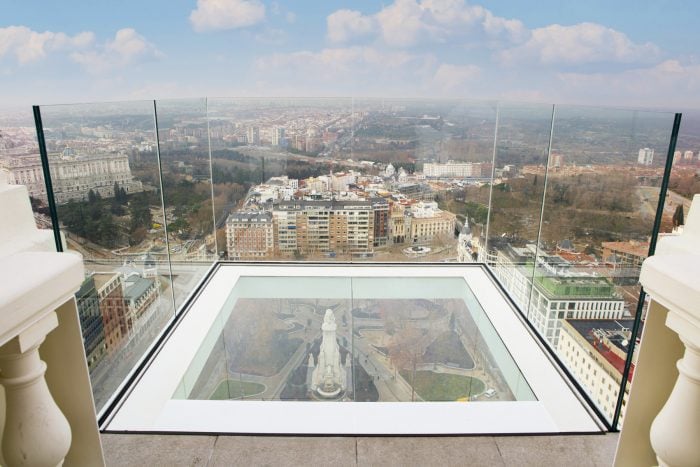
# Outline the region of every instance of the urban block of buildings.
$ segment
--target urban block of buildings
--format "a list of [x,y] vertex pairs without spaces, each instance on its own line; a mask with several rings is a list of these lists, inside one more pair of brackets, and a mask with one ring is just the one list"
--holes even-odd
[[529,244],[524,247],[517,247],[505,243],[501,245],[489,247],[488,255],[484,248],[480,250],[480,261],[487,261],[492,265],[495,274],[540,333],[555,347],[557,346],[563,319],[621,319],[624,315],[624,299],[617,294],[614,285],[610,279],[588,271],[577,271],[570,262],[557,255],[548,254],[541,249],[538,251],[535,244]]

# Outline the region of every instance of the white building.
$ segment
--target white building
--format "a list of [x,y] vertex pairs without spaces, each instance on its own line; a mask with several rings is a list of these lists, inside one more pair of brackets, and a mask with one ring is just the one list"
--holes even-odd
[[350,184],[355,184],[357,180],[357,174],[352,171],[347,172],[342,172],[331,175],[331,189],[336,192],[341,191],[347,191]]
[[330,190],[330,179],[327,175],[322,175],[318,177],[311,177],[305,180],[305,187],[309,192],[314,191],[318,193]]
[[689,150],[688,150],[684,152],[683,159],[686,161],[692,161],[694,156],[693,151]]
[[[128,157],[125,153],[90,154],[77,154],[73,151],[64,151],[63,154],[49,154],[50,168],[54,197],[57,203],[61,204],[73,200],[81,200],[86,199],[90,190],[105,198],[114,196],[114,188],[115,182],[128,193],[138,192],[143,190],[141,182],[135,180],[131,172]],[[26,185],[31,196],[39,199],[46,200],[45,184],[40,157],[36,155],[14,157],[1,161],[3,171],[8,172],[9,183]]]
[[406,242],[415,245],[422,245],[431,243],[438,237],[443,236],[453,238],[456,221],[456,214],[442,210],[438,208],[437,202],[420,202],[415,204],[405,211],[404,227],[406,235]]
[[249,127],[246,134],[247,138],[247,144],[252,145],[260,145],[260,132],[258,127]]
[[272,130],[272,138],[271,138],[273,147],[274,146],[283,146],[285,143],[285,129],[281,127],[277,127]]
[[390,162],[386,167],[384,175],[387,179],[388,178],[392,177],[395,173],[395,168]]
[[[527,318],[552,345],[557,346],[563,319],[621,319],[624,315],[624,300],[616,293],[614,285],[607,279],[589,272],[575,271],[570,263],[557,255],[550,255],[541,251],[536,255],[536,248],[534,244],[521,248],[506,244],[491,251],[493,271],[521,310],[527,310]],[[486,253],[480,250],[480,255]]]
[[404,168],[402,167],[401,167],[398,172],[398,179],[399,183],[406,183],[408,180],[408,174]]
[[642,165],[648,165],[646,166],[652,165],[653,162],[654,150],[649,148],[643,148],[639,150],[638,157],[638,163]]
[[423,167],[423,172],[426,178],[439,178],[443,177],[456,178],[481,177],[481,163],[447,161],[447,163],[425,163]]
[[[634,320],[567,320],[563,323],[556,351],[558,355],[588,393],[591,398],[609,419],[613,418],[619,393],[626,356],[629,350],[630,330]],[[624,417],[630,385],[626,384],[620,416]],[[630,381],[634,368],[634,363],[630,371]]]
[[25,185],[31,197],[47,201],[43,171],[39,155],[31,154],[32,155],[12,156],[0,158],[0,171],[7,173],[7,179],[10,184]]

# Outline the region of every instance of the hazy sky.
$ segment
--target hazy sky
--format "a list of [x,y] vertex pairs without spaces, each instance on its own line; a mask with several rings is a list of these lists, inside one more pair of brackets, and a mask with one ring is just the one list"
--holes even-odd
[[459,0],[396,0],[392,2],[316,0],[312,1],[224,0],[16,1],[0,0],[0,108],[35,104],[205,96],[319,96],[460,97],[644,107],[700,107],[700,1],[662,1],[591,0],[567,3],[559,1],[488,0],[472,3]]

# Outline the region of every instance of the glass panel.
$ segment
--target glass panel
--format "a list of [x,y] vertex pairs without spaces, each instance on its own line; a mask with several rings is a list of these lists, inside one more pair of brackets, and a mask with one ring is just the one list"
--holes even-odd
[[[462,229],[466,208],[464,187],[483,183],[491,178],[495,121],[495,104],[486,102],[415,100],[284,99],[280,100],[246,99],[215,99],[209,105],[215,204],[218,227],[228,222],[226,235],[220,228],[218,238],[228,240],[228,259],[253,261],[274,259],[328,261],[456,261],[458,254],[456,233]],[[429,176],[424,175],[424,164],[428,164]],[[488,196],[478,201],[488,204]]]
[[564,106],[556,106],[551,153],[548,165],[543,220],[535,263],[535,273],[527,317],[568,367],[607,419],[612,420],[621,383],[624,364],[630,345],[631,330],[640,291],[638,280],[641,263],[647,255],[673,120],[673,114]]
[[408,402],[413,401],[492,401],[535,400],[534,396],[494,328],[463,278],[402,278],[352,278],[353,300],[354,346],[357,364],[354,373],[358,401],[366,399],[359,397],[361,389],[366,391],[368,400]]
[[[349,186],[357,182],[359,166],[350,160],[352,136],[352,103],[350,99],[211,99],[209,105],[216,220],[219,241],[225,240],[226,259],[240,261],[290,260],[301,261],[351,260],[352,255],[371,252],[371,238],[368,233],[371,211],[370,203],[351,194]],[[359,209],[349,209],[351,200]]]
[[174,314],[173,295],[169,269],[160,192],[159,167],[156,152],[155,129],[152,101],[105,104],[50,106],[41,108],[50,168],[59,221],[68,249],[80,253],[84,259],[86,274],[85,281],[76,296],[96,406],[100,409]]
[[352,318],[350,312],[351,283],[349,278],[265,277],[240,277],[237,282],[213,326],[190,366],[174,398],[217,400],[225,399],[256,400],[353,400],[352,371]]
[[29,193],[31,205],[38,228],[43,229],[51,229],[52,225],[48,205],[44,180],[37,142],[37,134],[33,123],[31,108],[25,108],[11,112],[3,112],[0,116],[0,176],[5,175],[8,184],[24,185]]
[[[484,212],[486,206],[470,203],[470,217],[481,220],[488,214],[488,240],[485,248],[478,248],[483,241],[478,235],[473,235],[471,243],[472,254],[478,253],[479,261],[488,263],[501,283],[521,310],[525,313],[528,308],[534,270],[534,258],[538,238],[543,199],[552,120],[552,106],[535,104],[506,104],[499,104],[499,110],[494,177],[491,190],[490,211]],[[483,191],[487,188],[483,186],[478,189]]]
[[[388,213],[381,218],[375,213],[375,237],[387,236],[387,241],[376,241],[372,261],[410,262],[453,262],[466,259],[468,238],[471,232],[464,222],[471,206],[479,206],[484,214],[488,211],[488,189],[480,190],[480,186],[488,184],[491,179],[496,111],[496,103],[462,100],[371,99],[354,101],[356,125],[353,141],[353,158],[366,168],[360,172],[377,175],[364,188],[365,192],[375,192],[388,203]],[[479,234],[481,226],[473,226]],[[486,215],[480,222],[485,225]]]
[[173,397],[195,399],[298,400],[356,401],[367,402],[535,400],[534,395],[473,294],[462,278],[357,278],[305,277],[240,277],[219,316]]
[[217,251],[212,202],[212,191],[206,99],[188,99],[184,100],[161,100],[156,102],[158,129],[158,137],[163,197],[173,280],[176,307],[180,306],[204,274],[217,258]]
[[674,156],[672,172],[669,181],[668,194],[665,200],[664,214],[661,226],[661,233],[680,233],[694,195],[700,194],[700,178],[697,173],[700,168],[700,112],[694,111],[689,111],[683,113],[676,149]]

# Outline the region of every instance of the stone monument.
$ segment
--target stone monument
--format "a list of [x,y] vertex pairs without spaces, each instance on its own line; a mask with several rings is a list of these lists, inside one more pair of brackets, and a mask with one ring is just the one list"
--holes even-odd
[[[341,357],[338,344],[336,338],[336,331],[337,327],[332,309],[327,309],[325,313],[324,320],[322,326],[322,340],[318,359],[313,370],[311,380],[311,391],[316,395],[326,399],[335,399],[342,395],[346,387],[346,370],[341,364]],[[309,367],[314,366],[312,354],[309,359]]]

